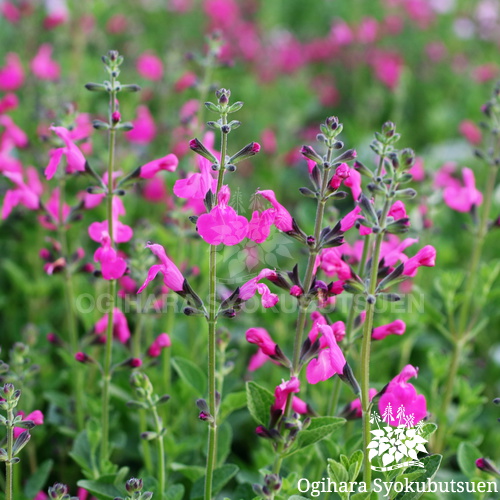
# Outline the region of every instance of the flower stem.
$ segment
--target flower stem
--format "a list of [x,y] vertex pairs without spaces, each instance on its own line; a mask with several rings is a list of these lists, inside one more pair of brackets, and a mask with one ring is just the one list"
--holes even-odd
[[[106,334],[105,357],[103,367],[104,375],[103,380],[102,403],[102,419],[101,424],[102,434],[101,447],[100,449],[101,467],[103,467],[105,462],[109,457],[109,388],[111,381],[112,349],[113,333],[114,312],[116,296],[116,280],[109,280],[109,300],[108,321]],[[111,248],[114,244],[113,223],[113,178],[115,154],[116,131],[113,119],[113,115],[116,110],[116,92],[114,89],[115,79],[112,75],[111,80],[111,87],[109,107],[109,121],[110,125],[108,140],[109,146],[108,167],[107,172],[108,176],[107,195],[107,213],[108,229]]]
[[12,409],[7,410],[7,418],[10,424],[6,426],[7,434],[7,450],[6,473],[5,500],[13,500],[13,474],[12,467],[13,465],[11,461],[13,457],[13,427],[12,423],[14,418],[14,413]]
[[157,442],[158,464],[158,488],[159,494],[158,496],[159,500],[163,500],[165,491],[165,459],[164,442],[164,438],[162,433],[163,427],[161,419],[159,416],[156,406],[152,406],[152,413],[154,418],[155,424],[155,430],[158,435]]
[[[213,473],[216,463],[217,434],[216,383],[216,337],[217,315],[216,287],[217,277],[217,245],[210,245],[209,254],[209,300],[208,323],[208,376],[209,410],[212,418],[209,424],[208,445],[206,470],[204,496],[204,500],[211,500],[212,496],[212,487]],[[217,188],[215,195],[215,204],[219,203],[217,197],[223,183],[227,151],[227,134],[221,132],[221,155],[220,168],[218,177]],[[222,125],[227,124],[227,114],[222,114]]]
[[[364,453],[364,462],[363,479],[367,486],[371,486],[371,467],[367,451],[367,447],[370,441],[370,402],[369,398],[370,370],[371,338],[375,309],[375,300],[367,303],[365,324],[364,322],[361,356],[361,394],[363,422],[362,424]],[[376,237],[371,262],[371,271],[368,294],[374,298],[376,290],[380,256],[386,220],[390,204],[390,198],[386,199],[379,223],[381,229]]]

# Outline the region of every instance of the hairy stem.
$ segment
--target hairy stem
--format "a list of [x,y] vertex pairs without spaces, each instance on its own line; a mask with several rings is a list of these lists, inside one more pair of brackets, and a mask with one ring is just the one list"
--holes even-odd
[[157,442],[158,464],[158,488],[159,494],[158,496],[159,500],[163,500],[165,491],[165,473],[166,469],[165,464],[164,438],[162,434],[163,426],[156,407],[152,405],[152,411],[154,419],[155,425],[155,430],[158,435]]
[[[216,337],[217,315],[216,285],[217,281],[217,245],[210,245],[209,254],[209,300],[208,323],[208,374],[209,410],[212,418],[209,424],[208,447],[204,494],[204,500],[211,500],[212,496],[212,487],[213,473],[216,463],[217,435],[216,382]],[[221,159],[217,185],[217,189],[215,195],[215,204],[218,203],[218,194],[222,186],[225,169],[227,150],[227,134],[221,132]],[[227,124],[227,115],[222,114],[222,123]]]
[[12,467],[13,465],[11,461],[13,457],[13,427],[12,423],[14,418],[14,413],[12,409],[7,410],[7,418],[10,424],[6,426],[7,434],[7,449],[6,474],[6,478],[5,495],[6,500],[13,500],[13,472]]
[[[111,381],[112,349],[113,333],[114,312],[116,297],[116,280],[109,280],[109,300],[108,321],[106,334],[105,357],[103,367],[104,375],[103,380],[102,403],[102,416],[101,425],[102,431],[101,450],[101,468],[109,457],[109,388]],[[113,180],[115,153],[116,131],[113,116],[116,110],[116,92],[114,89],[115,78],[111,77],[111,87],[109,107],[109,122],[111,125],[108,138],[109,147],[108,166],[107,172],[108,176],[107,193],[107,213],[108,229],[111,248],[114,244],[113,223]]]

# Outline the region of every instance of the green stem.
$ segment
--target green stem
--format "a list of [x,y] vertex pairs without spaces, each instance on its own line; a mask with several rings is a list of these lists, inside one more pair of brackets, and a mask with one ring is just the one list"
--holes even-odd
[[14,418],[14,413],[12,409],[7,410],[7,419],[9,420],[9,424],[6,428],[7,432],[7,456],[8,460],[6,462],[6,486],[5,490],[6,496],[6,500],[13,500],[13,474],[12,467],[13,465],[11,461],[13,457],[13,427],[12,423]]
[[[153,467],[150,450],[149,442],[145,439],[141,439],[142,450],[143,454],[144,463],[147,473],[152,476],[154,475]],[[146,410],[141,409],[139,412],[139,425],[141,433],[147,431],[147,417]]]
[[[111,381],[112,352],[113,332],[114,312],[116,297],[116,280],[109,280],[109,298],[110,298],[106,336],[105,356],[103,368],[102,415],[101,427],[102,429],[101,452],[100,456],[101,460],[101,467],[104,466],[105,461],[109,459],[109,388]],[[107,195],[107,213],[108,229],[111,247],[114,247],[113,222],[113,178],[115,154],[116,132],[115,125],[113,121],[113,115],[116,110],[116,90],[110,91],[109,116],[109,122],[111,125],[108,138],[109,147],[108,166],[107,172],[108,176]],[[114,89],[115,79],[112,75],[111,80],[111,88]]]
[[158,414],[157,408],[154,406],[152,406],[152,411],[155,423],[155,430],[158,435],[157,442],[158,464],[158,486],[159,494],[158,496],[159,500],[163,500],[165,491],[165,459],[164,442],[164,438],[162,434],[163,427],[161,419]]
[[[488,230],[488,222],[492,204],[497,172],[496,168],[490,167],[485,193],[480,222],[476,236],[466,280],[464,295],[464,300],[460,310],[458,326],[454,341],[453,352],[440,410],[440,415],[442,419],[446,419],[446,415],[452,400],[454,391],[455,383],[463,353],[463,349],[465,345],[464,337],[468,334],[470,327],[468,323],[472,304],[479,266],[483,248]],[[447,430],[445,426],[442,422],[437,431],[434,449],[436,453],[440,453],[443,449]]]
[[[370,440],[370,404],[369,395],[370,373],[371,336],[372,332],[375,308],[375,300],[367,303],[365,323],[364,322],[361,356],[361,396],[363,417],[362,428],[363,433],[364,455],[364,463],[363,478],[368,488],[371,484],[371,467],[367,451]],[[376,237],[371,263],[371,273],[368,293],[374,300],[376,291],[380,257],[381,247],[387,215],[390,205],[390,200],[388,197],[385,202],[379,222],[380,230]]]
[[[212,496],[212,489],[213,473],[216,463],[217,434],[216,383],[216,336],[217,314],[216,286],[217,278],[217,245],[210,245],[209,254],[209,300],[208,323],[208,373],[209,411],[212,418],[209,424],[208,446],[204,494],[204,500],[211,500]],[[215,195],[215,204],[218,204],[218,194],[222,186],[225,169],[225,164],[227,152],[227,134],[221,133],[221,155],[220,168],[218,177],[217,188]],[[221,115],[223,125],[227,123],[227,115],[223,114]]]

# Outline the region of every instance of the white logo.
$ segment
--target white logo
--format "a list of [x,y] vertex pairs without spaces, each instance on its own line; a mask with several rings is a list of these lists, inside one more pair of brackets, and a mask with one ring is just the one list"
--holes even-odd
[[[424,467],[424,464],[418,460],[417,452],[428,453],[424,445],[428,441],[422,437],[423,421],[420,421],[416,427],[413,426],[414,418],[414,414],[406,415],[405,407],[402,404],[397,411],[396,418],[393,417],[391,404],[389,403],[385,409],[382,419],[375,412],[371,414],[370,422],[378,427],[370,432],[374,436],[368,445],[370,462],[376,457],[380,457],[383,467],[371,466],[371,469],[377,471],[387,471],[411,466]],[[397,422],[398,426],[391,426],[388,422]],[[406,460],[401,462],[402,458]]]

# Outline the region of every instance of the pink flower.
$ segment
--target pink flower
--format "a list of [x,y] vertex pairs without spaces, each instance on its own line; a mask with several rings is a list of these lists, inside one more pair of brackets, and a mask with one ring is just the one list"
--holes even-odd
[[21,11],[16,5],[9,1],[5,1],[0,4],[0,12],[9,22],[13,24],[17,24],[21,18]]
[[361,212],[361,207],[358,205],[350,212],[344,216],[341,220],[341,229],[342,233],[347,231],[353,227],[360,216]]
[[393,426],[397,426],[401,425],[411,427],[415,425],[427,416],[426,401],[424,395],[417,395],[416,390],[412,384],[408,383],[409,379],[417,376],[418,370],[411,365],[407,365],[387,386],[384,393],[381,397],[378,405],[380,414],[383,420]]
[[[347,406],[346,413],[349,414],[350,418],[362,418],[362,408],[361,399],[359,398],[353,401]],[[378,392],[376,389],[372,388],[369,391],[369,400],[371,401]]]
[[325,338],[328,347],[321,350],[317,358],[312,359],[307,366],[306,375],[308,383],[313,384],[326,380],[337,374],[343,375],[344,369],[347,363],[343,354],[335,339],[332,328],[328,325],[318,325],[318,329]]
[[481,131],[477,125],[473,121],[469,120],[465,120],[460,123],[459,128],[459,132],[464,136],[467,141],[473,145],[477,145],[481,144],[482,140],[482,135]]
[[498,75],[499,69],[497,65],[493,63],[489,63],[475,67],[473,71],[473,77],[475,81],[479,83],[483,83],[493,79]]
[[43,24],[45,29],[50,30],[61,24],[65,23],[69,19],[69,14],[66,0],[46,0],[45,4],[47,13]]
[[153,141],[157,133],[156,125],[149,109],[146,106],[142,105],[137,108],[137,118],[133,121],[134,129],[126,133],[125,135],[128,140],[133,143],[146,145]]
[[276,352],[276,343],[272,339],[268,332],[263,328],[249,328],[245,334],[246,340],[250,343],[258,345],[259,349],[267,356],[275,356]]
[[51,59],[53,49],[50,44],[42,44],[37,53],[31,62],[30,66],[34,75],[41,80],[56,81],[60,78],[60,65]]
[[98,248],[94,254],[94,262],[101,262],[101,269],[103,278],[107,280],[113,280],[121,278],[124,274],[127,268],[127,264],[125,260],[119,256],[116,251],[111,245],[111,241],[108,233],[104,232],[101,237],[101,242],[102,246]]
[[376,78],[384,84],[391,90],[394,91],[398,85],[403,68],[403,62],[400,56],[396,53],[385,51],[379,51],[374,54],[372,61],[372,64]]
[[354,40],[354,35],[351,28],[343,21],[339,21],[334,24],[331,29],[329,37],[336,45],[341,46],[347,45],[351,44]]
[[417,157],[416,156],[414,165],[408,170],[408,173],[412,175],[414,181],[415,181],[419,182],[424,180],[425,178],[425,171],[423,158],[419,157]]
[[464,183],[463,185],[453,182],[452,184],[447,186],[443,192],[443,197],[446,204],[453,209],[460,212],[469,212],[473,206],[479,206],[482,202],[482,193],[476,189],[474,173],[470,168],[462,168],[462,174]]
[[171,341],[169,336],[167,333],[163,333],[158,335],[151,345],[148,350],[148,356],[153,357],[159,357],[163,349],[171,346]]
[[20,173],[14,172],[3,172],[3,175],[13,182],[17,187],[6,191],[2,208],[2,219],[6,219],[9,215],[14,207],[21,204],[30,210],[37,210],[40,205],[39,191],[28,181],[28,185],[24,182]]
[[12,93],[9,93],[5,95],[0,99],[0,114],[2,114],[15,109],[19,106],[19,101],[16,95]]
[[351,278],[351,270],[349,266],[342,258],[340,247],[336,247],[332,248],[327,248],[321,251],[319,256],[320,262],[320,267],[327,276],[331,277],[336,275],[341,280],[346,280]]
[[406,328],[406,324],[401,320],[396,320],[391,323],[374,328],[372,332],[371,338],[374,340],[381,340],[392,334],[397,335],[404,335]]
[[74,143],[71,138],[70,131],[63,127],[57,127],[53,126],[49,128],[64,142],[65,146],[66,147],[54,149],[50,151],[50,160],[44,172],[48,181],[55,175],[63,154],[66,158],[67,164],[66,173],[73,173],[77,171],[85,171],[86,160],[79,148]]
[[277,147],[277,141],[275,132],[271,129],[264,129],[261,134],[261,140],[263,151],[267,154],[272,155],[276,153]]
[[[119,216],[125,214],[125,209],[122,200],[117,197],[113,197],[112,206],[112,216],[113,222],[112,226],[113,232],[113,239],[115,243],[124,243],[129,241],[133,236],[133,229],[119,221]],[[105,234],[109,235],[108,226],[108,221],[106,220],[102,222],[95,222],[90,225],[88,229],[88,232],[91,239],[100,243],[104,233]]]
[[418,240],[413,238],[407,238],[400,242],[398,237],[395,235],[388,235],[387,241],[383,241],[381,251],[381,256],[384,260],[384,263],[388,266],[395,266],[397,262],[406,262],[409,258],[402,252],[407,248],[412,245],[418,242]]
[[163,64],[160,58],[155,55],[151,53],[146,52],[146,53],[141,54],[137,60],[136,65],[137,72],[143,77],[152,81],[158,81],[162,79],[163,73]]
[[28,144],[28,138],[25,132],[15,124],[11,117],[7,115],[0,115],[0,125],[4,127],[5,129],[2,137],[2,141],[11,141],[14,146],[20,148],[26,147]]
[[[42,425],[44,422],[44,415],[40,410],[36,410],[25,416],[23,412],[21,411],[17,414],[22,416],[24,420],[28,420],[32,421],[36,425]],[[18,427],[14,427],[13,431],[14,435],[14,439],[18,439],[16,438],[25,431],[25,429]]]
[[345,178],[344,185],[350,188],[353,197],[356,202],[361,194],[361,186],[362,182],[361,175],[356,169],[352,168],[348,177]]
[[247,237],[257,243],[261,243],[265,241],[269,236],[271,227],[274,222],[275,217],[276,213],[274,209],[267,209],[260,213],[258,211],[254,211],[248,227],[248,232]]
[[404,268],[403,275],[413,277],[417,274],[417,270],[420,266],[431,267],[435,267],[436,252],[435,248],[431,245],[427,245],[418,251],[416,255],[408,259],[404,264]]
[[345,336],[346,332],[346,327],[344,322],[339,320],[339,321],[334,322],[331,326],[335,339],[337,342],[341,342]]
[[274,395],[275,395],[275,401],[272,407],[272,411],[285,409],[287,399],[289,394],[296,393],[300,392],[300,382],[297,377],[293,377],[288,381],[284,381],[276,387]]
[[[121,343],[125,344],[131,336],[126,317],[122,311],[118,308],[114,308],[113,317],[113,337]],[[101,341],[106,342],[105,336],[108,326],[109,315],[105,314],[94,326],[94,333],[99,336]]]
[[197,81],[197,77],[195,73],[191,72],[186,72],[175,82],[174,87],[175,92],[182,92],[187,89],[194,86]]
[[398,200],[392,205],[390,209],[389,208],[388,216],[393,217],[394,220],[398,220],[403,218],[407,218],[407,215],[404,203],[402,201]]
[[244,216],[239,216],[233,208],[227,204],[230,197],[230,191],[228,186],[222,186],[218,194],[218,204],[208,214],[204,214],[199,217],[197,221],[197,230],[204,241],[212,245],[216,245],[223,244],[227,246],[232,246],[238,244],[246,237],[249,225],[247,220]]
[[24,71],[19,57],[16,53],[10,52],[5,56],[6,64],[0,70],[0,90],[4,92],[14,91],[21,87],[24,82]]
[[163,274],[164,284],[170,289],[176,292],[182,291],[184,282],[185,279],[180,271],[175,265],[167,256],[164,247],[158,244],[154,244],[148,243],[145,247],[150,249],[156,257],[157,256],[160,260],[161,264],[153,265],[149,270],[148,275],[142,286],[139,289],[137,293],[141,293],[146,287],[156,276],[160,272]]
[[37,493],[33,500],[49,500],[49,498],[47,494],[45,492],[41,491]]
[[[53,190],[49,200],[45,205],[47,213],[45,216],[40,216],[39,221],[42,226],[53,231],[57,230],[59,224],[65,224],[72,209],[65,202],[60,210],[60,198],[59,187]],[[62,220],[59,219],[62,214]]]
[[273,207],[275,211],[275,215],[274,224],[278,229],[284,232],[288,232],[293,231],[293,221],[292,217],[288,211],[277,200],[274,191],[270,190],[261,190],[256,193],[262,195],[265,199],[269,201]]
[[258,292],[262,297],[262,303],[263,307],[268,308],[273,307],[279,300],[278,296],[270,292],[269,288],[264,284],[258,282],[263,279],[268,279],[272,281],[272,279],[277,277],[276,271],[269,269],[263,269],[257,276],[251,279],[240,287],[239,293],[239,297],[242,301],[246,301],[253,297]]
[[165,170],[170,172],[174,172],[178,165],[178,159],[176,155],[172,154],[169,154],[164,157],[147,163],[140,168],[139,177],[145,179],[149,179],[153,177],[160,171]]
[[357,37],[359,42],[363,44],[371,44],[375,42],[377,37],[378,26],[378,22],[376,19],[369,17],[362,19],[357,31]]

